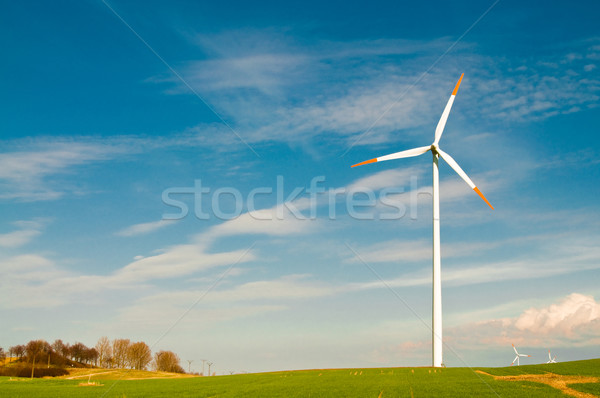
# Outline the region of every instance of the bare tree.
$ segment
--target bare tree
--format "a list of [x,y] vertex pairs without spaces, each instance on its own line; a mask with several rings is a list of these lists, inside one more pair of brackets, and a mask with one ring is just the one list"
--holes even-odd
[[22,359],[26,352],[25,346],[23,345],[15,345],[17,346],[10,347],[9,351],[10,350],[18,359]]
[[97,364],[98,357],[98,353],[96,349],[94,348],[87,348],[84,352],[84,361],[89,364],[91,365],[93,364]]
[[50,368],[50,363],[52,355],[54,352],[51,345],[49,343],[45,342],[44,348],[44,352],[47,356],[47,368]]
[[151,351],[148,345],[144,342],[137,342],[130,345],[127,351],[127,357],[129,366],[133,369],[144,370],[149,363],[151,362],[152,358]]
[[98,354],[98,358],[99,366],[106,368],[109,367],[109,360],[112,355],[112,349],[111,344],[109,340],[106,336],[102,336],[98,341],[95,347]]
[[154,355],[154,366],[157,371],[161,371],[177,373],[185,373],[184,369],[180,365],[180,358],[176,354],[171,351],[160,351]]
[[43,340],[32,340],[27,344],[25,348],[27,355],[28,359],[32,360],[32,369],[31,378],[34,378],[35,361],[41,353],[43,353],[45,347],[48,343]]
[[1,346],[0,349],[0,366],[4,366],[6,358],[6,354],[3,348]]
[[82,363],[87,361],[87,353],[89,349],[89,348],[82,343],[78,342],[77,342],[70,347],[70,354],[72,359],[78,362]]
[[65,344],[61,339],[58,339],[53,342],[51,347],[54,351],[55,352],[65,358],[65,359],[70,357],[70,348],[69,344]]
[[129,347],[131,343],[129,339],[116,339],[112,341],[113,360],[114,366],[118,368],[124,368],[127,363],[127,355]]

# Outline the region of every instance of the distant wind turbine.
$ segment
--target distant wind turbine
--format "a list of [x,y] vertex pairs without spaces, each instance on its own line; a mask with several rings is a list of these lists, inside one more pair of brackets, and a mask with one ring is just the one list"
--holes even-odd
[[556,360],[556,354],[553,358],[551,355],[550,349],[549,351],[548,349],[549,361],[548,360],[547,364],[552,363],[557,363]]
[[521,354],[519,354],[513,343],[512,346],[516,354],[516,356],[512,363],[511,364],[512,367],[516,361],[518,367],[520,365],[519,358],[522,357],[531,357],[531,355]]
[[459,176],[493,209],[490,203],[468,176],[451,156],[440,149],[438,145],[456,95],[464,74],[462,74],[457,83],[449,99],[435,130],[434,141],[431,145],[407,150],[372,159],[353,165],[354,167],[376,162],[419,156],[431,150],[433,157],[433,184],[432,188],[433,198],[433,273],[432,346],[432,360],[434,368],[443,366],[442,349],[442,310],[441,287],[441,267],[440,234],[439,191],[439,180],[438,157],[443,158]]

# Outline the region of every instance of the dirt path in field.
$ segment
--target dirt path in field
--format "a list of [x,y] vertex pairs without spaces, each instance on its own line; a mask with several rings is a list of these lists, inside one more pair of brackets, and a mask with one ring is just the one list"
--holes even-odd
[[479,370],[476,370],[476,372],[492,377],[497,380],[516,381],[531,381],[546,384],[566,394],[580,398],[597,398],[597,396],[592,394],[581,392],[568,387],[568,384],[583,383],[598,383],[599,379],[595,377],[573,376],[562,375],[550,373],[542,374],[530,374],[514,376],[495,376]]
[[156,379],[167,379],[184,378],[199,377],[194,375],[176,373],[160,372],[144,372],[141,376],[139,371],[132,371],[131,374],[128,370],[118,369],[104,371],[84,373],[61,377],[68,380],[79,379],[84,379],[89,377],[97,381],[96,376],[110,374],[114,374],[116,379],[125,380],[133,380]]
[[73,376],[67,377],[65,377],[65,379],[72,380],[72,379],[83,378],[91,376],[94,376],[103,374],[112,373],[116,372],[116,370],[113,370],[109,371],[99,372],[86,374]]

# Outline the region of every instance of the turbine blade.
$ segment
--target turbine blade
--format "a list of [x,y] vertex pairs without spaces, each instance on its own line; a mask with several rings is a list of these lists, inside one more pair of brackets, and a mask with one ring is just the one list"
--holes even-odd
[[407,150],[391,154],[376,158],[365,161],[353,165],[350,167],[355,167],[367,164],[376,162],[380,162],[394,159],[405,158],[418,156],[430,150],[431,148],[429,145],[424,147],[420,147]]
[[518,357],[518,355],[519,355],[517,350],[515,346],[514,345],[513,343],[512,346],[514,350]]
[[436,128],[435,132],[435,136],[434,145],[438,144],[443,132],[452,106],[457,92],[463,77],[464,72],[459,79],[449,99],[440,119]]
[[372,159],[355,164],[351,166],[351,168],[367,164],[377,162],[377,158],[373,158],[375,159]]
[[481,192],[453,158],[448,154],[441,150],[442,149],[437,148],[436,150],[441,157],[451,166],[454,170],[473,190],[488,204],[491,209],[495,209],[494,208]]

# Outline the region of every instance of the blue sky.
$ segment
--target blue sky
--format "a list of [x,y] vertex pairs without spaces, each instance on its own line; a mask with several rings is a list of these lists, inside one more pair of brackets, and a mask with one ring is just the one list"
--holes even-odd
[[336,367],[429,365],[431,361],[431,161],[429,155],[350,169],[350,164],[432,142],[435,126],[459,76],[465,74],[440,144],[462,166],[496,208],[492,212],[444,162],[440,165],[445,362],[448,366],[507,365],[512,361],[511,342],[533,356],[530,363],[545,362],[548,348],[562,360],[598,357],[600,326],[600,272],[597,138],[600,97],[598,3],[500,2],[437,2],[421,5],[390,2],[205,3],[177,2],[64,1],[4,4],[0,19],[3,55],[1,87],[0,200],[3,215],[0,227],[1,345],[6,348],[36,338],[94,344],[100,336],[146,341],[155,349],[172,349],[183,359],[212,360],[218,372]]

